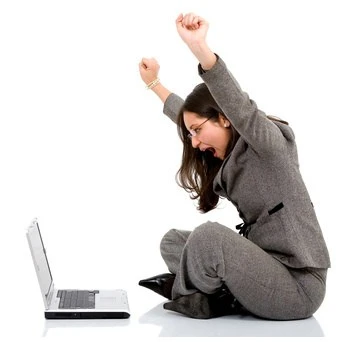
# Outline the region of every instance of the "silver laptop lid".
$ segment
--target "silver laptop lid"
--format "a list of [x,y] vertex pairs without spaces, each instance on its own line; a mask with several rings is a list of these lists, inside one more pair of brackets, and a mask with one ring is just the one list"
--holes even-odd
[[40,232],[38,223],[36,218],[29,227],[27,231],[27,238],[31,252],[34,265],[37,275],[45,307],[47,309],[49,308],[54,287],[53,280],[42,239]]

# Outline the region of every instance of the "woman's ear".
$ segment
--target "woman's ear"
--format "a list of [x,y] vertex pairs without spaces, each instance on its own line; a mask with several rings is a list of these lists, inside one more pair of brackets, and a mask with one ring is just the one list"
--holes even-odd
[[229,120],[222,114],[220,113],[219,115],[220,121],[223,126],[223,127],[227,128],[231,126],[229,125],[231,125]]

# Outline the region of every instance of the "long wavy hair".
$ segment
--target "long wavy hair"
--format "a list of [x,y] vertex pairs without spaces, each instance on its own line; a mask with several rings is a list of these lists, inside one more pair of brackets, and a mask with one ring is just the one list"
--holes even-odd
[[[207,87],[203,82],[195,87],[191,93],[187,97],[178,115],[177,120],[178,133],[180,138],[183,143],[183,150],[181,166],[177,173],[177,183],[190,194],[191,199],[198,199],[198,210],[204,213],[214,209],[217,205],[220,197],[213,191],[213,181],[224,161],[214,157],[210,151],[201,151],[197,148],[193,148],[191,140],[188,136],[189,133],[184,123],[184,111],[194,112],[204,119],[209,118],[211,121],[218,122],[221,113],[223,115],[222,111],[215,101]],[[227,129],[231,129],[231,137],[226,152],[225,157],[230,153],[238,138],[238,134],[232,126]]]

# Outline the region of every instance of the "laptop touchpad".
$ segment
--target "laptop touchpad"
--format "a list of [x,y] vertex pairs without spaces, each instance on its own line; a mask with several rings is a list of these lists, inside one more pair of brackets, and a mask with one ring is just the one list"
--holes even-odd
[[117,302],[116,297],[111,297],[105,296],[107,297],[101,296],[100,297],[98,303],[97,303],[100,308],[115,308],[117,306]]

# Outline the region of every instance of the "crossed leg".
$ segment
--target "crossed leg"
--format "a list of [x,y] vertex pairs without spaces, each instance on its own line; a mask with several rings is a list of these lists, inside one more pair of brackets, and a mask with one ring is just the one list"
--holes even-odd
[[[247,239],[242,237],[232,230],[215,222],[208,222],[198,227],[192,232],[173,229],[166,234],[161,242],[161,253],[170,271],[176,274],[171,297],[175,300],[181,297],[191,295],[200,291],[205,294],[213,294],[225,284],[231,292],[247,310],[259,316],[272,319],[299,319],[311,316],[319,306],[324,296],[325,286],[308,272],[289,269],[265,251]],[[311,299],[306,293],[312,292],[305,288],[310,284],[318,295]]]

